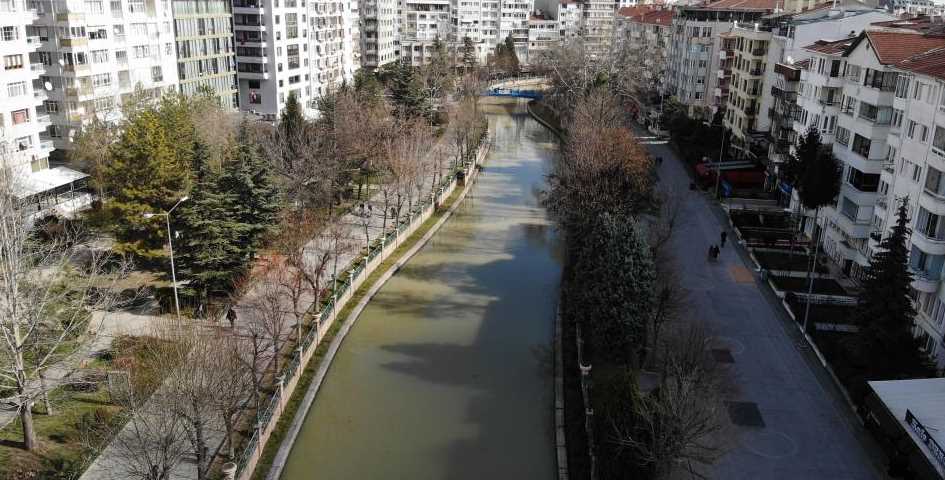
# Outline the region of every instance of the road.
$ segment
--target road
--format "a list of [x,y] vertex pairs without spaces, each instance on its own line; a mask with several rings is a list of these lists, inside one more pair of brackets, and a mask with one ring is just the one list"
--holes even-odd
[[709,245],[719,242],[720,231],[728,226],[721,208],[705,194],[689,190],[690,179],[683,163],[664,142],[655,141],[641,130],[639,134],[651,153],[664,159],[659,169],[661,181],[682,197],[679,221],[670,243],[677,262],[683,287],[689,291],[690,311],[700,316],[713,336],[711,348],[730,352],[732,362],[728,365],[734,385],[725,402],[736,435],[729,450],[715,464],[694,469],[710,479],[806,479],[884,479],[880,469],[883,461],[869,438],[792,322],[754,270],[745,250],[735,242],[726,243],[718,263],[710,263],[705,259]]

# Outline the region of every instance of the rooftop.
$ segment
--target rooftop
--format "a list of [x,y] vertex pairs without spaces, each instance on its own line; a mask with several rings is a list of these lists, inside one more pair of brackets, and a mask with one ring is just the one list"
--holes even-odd
[[837,55],[841,54],[854,43],[855,37],[853,38],[847,38],[833,41],[823,40],[819,40],[813,44],[803,47],[803,49],[813,52],[833,55]]
[[908,58],[895,65],[899,68],[919,74],[926,75],[940,79],[945,80],[945,45],[929,51],[918,54]]
[[[880,63],[887,65],[896,64],[912,56],[945,46],[945,36],[931,35],[924,35],[916,31],[867,30],[863,33],[872,46]],[[859,38],[854,45],[860,41]]]
[[703,5],[703,9],[716,10],[748,10],[771,11],[780,6],[782,0],[718,0]]
[[889,411],[896,419],[940,473],[945,474],[945,466],[931,456],[929,445],[925,443],[913,427],[906,422],[906,415],[907,409],[916,420],[924,426],[930,438],[940,446],[945,444],[945,378],[924,379],[883,381],[873,381],[867,382]]

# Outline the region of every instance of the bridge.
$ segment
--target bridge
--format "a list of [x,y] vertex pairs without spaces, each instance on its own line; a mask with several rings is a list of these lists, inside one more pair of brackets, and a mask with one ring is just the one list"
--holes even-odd
[[484,96],[511,97],[537,99],[543,98],[543,92],[549,88],[548,80],[544,77],[527,77],[523,78],[519,77],[514,79],[498,82],[490,86],[486,91],[481,94]]

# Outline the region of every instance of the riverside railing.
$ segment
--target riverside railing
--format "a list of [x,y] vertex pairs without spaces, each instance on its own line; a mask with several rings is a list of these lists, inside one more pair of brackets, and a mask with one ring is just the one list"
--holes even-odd
[[295,348],[291,359],[277,377],[279,387],[257,417],[256,426],[253,434],[237,458],[235,477],[240,480],[249,480],[270,437],[284,410],[286,403],[294,391],[305,368],[340,311],[365,279],[411,234],[416,230],[455,189],[460,171],[466,179],[490,150],[488,142],[484,137],[474,159],[466,161],[452,170],[449,176],[444,178],[417,209],[412,212],[409,220],[403,222],[370,245],[364,256],[354,260],[344,281],[339,283],[322,309],[315,316],[314,327],[303,337],[300,348]]

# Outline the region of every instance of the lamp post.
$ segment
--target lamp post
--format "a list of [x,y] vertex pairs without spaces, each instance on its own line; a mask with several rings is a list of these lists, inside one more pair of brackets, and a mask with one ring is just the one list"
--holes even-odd
[[172,283],[174,295],[176,316],[179,322],[181,320],[177,285],[172,236],[170,225],[170,214],[183,202],[189,199],[189,196],[184,196],[170,209],[168,211],[160,213],[147,213],[143,214],[144,218],[149,219],[158,216],[164,216],[166,221],[166,225],[170,257],[172,279]]

